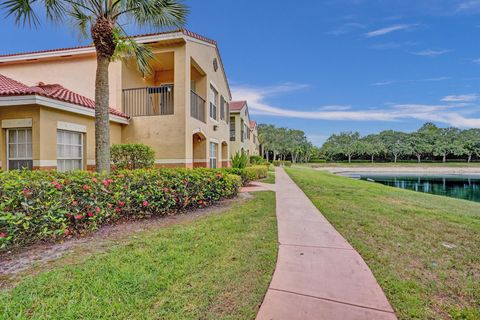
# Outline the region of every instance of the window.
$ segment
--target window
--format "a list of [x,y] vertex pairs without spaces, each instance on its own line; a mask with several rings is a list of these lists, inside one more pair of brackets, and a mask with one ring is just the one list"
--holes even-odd
[[235,123],[235,119],[236,118],[232,117],[230,119],[230,141],[235,141],[236,139],[236,132]]
[[225,116],[225,110],[226,102],[223,96],[221,96],[220,102],[221,100],[220,111],[220,118],[221,120],[225,120],[226,119]]
[[243,120],[241,120],[241,142],[244,142],[245,136],[245,125]]
[[210,118],[217,120],[217,107],[218,93],[212,86],[210,89]]
[[217,168],[217,162],[218,144],[216,143],[210,143],[210,168]]
[[61,130],[57,130],[57,170],[62,171],[66,171],[79,170],[83,169],[83,135],[81,132],[77,132]]
[[23,128],[21,129],[7,129],[7,162],[8,170],[33,169],[32,149],[32,128]]

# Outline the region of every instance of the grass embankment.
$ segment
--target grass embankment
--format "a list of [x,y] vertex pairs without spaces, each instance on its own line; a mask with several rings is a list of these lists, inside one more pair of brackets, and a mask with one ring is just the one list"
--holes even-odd
[[304,165],[316,168],[327,167],[453,167],[457,168],[466,167],[480,167],[480,162],[473,162],[469,163],[465,162],[448,162],[444,163],[440,162],[423,162],[419,163],[415,162],[396,162],[398,163],[390,162],[354,162],[350,163],[346,162],[329,162],[327,163],[310,163]]
[[275,208],[274,194],[270,192],[256,193],[254,199],[235,205],[224,213],[154,231],[134,234],[129,242],[113,247],[108,251],[72,265],[68,265],[34,276],[27,277],[16,287],[0,294],[0,313],[4,319],[113,319],[253,319],[267,289],[274,270],[277,252]]
[[340,233],[358,250],[370,267],[386,294],[400,319],[480,319],[480,203],[472,202],[408,191],[373,183],[355,180],[309,169],[286,169],[289,174]]

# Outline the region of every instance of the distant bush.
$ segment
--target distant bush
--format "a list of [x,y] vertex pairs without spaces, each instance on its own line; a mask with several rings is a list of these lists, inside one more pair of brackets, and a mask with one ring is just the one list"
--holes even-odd
[[250,155],[250,164],[253,165],[266,165],[270,163],[267,160],[260,156],[256,155],[252,155],[251,157]]
[[275,166],[278,167],[283,166],[287,167],[291,167],[292,163],[291,161],[285,161],[275,160],[271,163]]
[[245,168],[248,164],[249,159],[248,156],[245,152],[238,152],[233,155],[231,159],[231,164],[233,168],[237,168],[241,169]]
[[249,181],[253,181],[263,179],[267,177],[268,171],[268,166],[262,165],[258,165],[254,166],[251,166],[246,168],[247,173],[247,177]]
[[151,168],[154,166],[155,158],[155,153],[153,149],[149,146],[142,144],[116,144],[111,147],[111,159],[113,163],[115,169],[119,170],[130,169],[130,170]]
[[327,163],[327,160],[323,159],[312,159],[308,162],[311,163]]
[[207,206],[216,201],[236,195],[240,186],[241,180],[237,175],[208,169],[155,169],[151,170],[125,170],[106,175],[82,171],[63,173],[52,171],[16,171],[0,172],[0,251],[16,246],[22,246],[41,240],[49,240],[77,234],[82,234],[98,228],[104,224],[127,218],[140,218],[164,215],[168,212],[176,212],[183,209]]

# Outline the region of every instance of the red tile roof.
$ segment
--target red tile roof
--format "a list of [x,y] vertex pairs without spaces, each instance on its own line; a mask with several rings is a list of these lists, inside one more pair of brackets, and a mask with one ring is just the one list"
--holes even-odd
[[[91,109],[95,109],[95,101],[69,90],[58,84],[48,84],[40,83],[36,86],[30,87],[24,84],[0,74],[0,96],[14,96],[37,95],[73,104],[85,107]],[[110,108],[110,113],[114,115],[128,119],[129,117],[116,109]]]
[[247,101],[233,101],[229,103],[229,109],[232,111],[238,111],[242,109],[247,103]]
[[253,129],[257,126],[257,122],[252,120],[251,122],[250,120],[250,128]]
[[[216,41],[200,35],[191,31],[184,29],[177,29],[177,30],[161,32],[144,34],[136,35],[132,36],[132,38],[136,38],[152,36],[156,36],[175,33],[179,32],[186,36],[192,37],[197,39],[203,41],[207,42],[216,46],[217,42]],[[77,49],[82,49],[92,47],[93,49],[93,45],[84,45],[86,46],[81,46],[62,48],[42,50],[36,51],[16,53],[4,54],[0,54],[0,58],[5,57],[23,55],[30,54],[45,53],[65,51]]]

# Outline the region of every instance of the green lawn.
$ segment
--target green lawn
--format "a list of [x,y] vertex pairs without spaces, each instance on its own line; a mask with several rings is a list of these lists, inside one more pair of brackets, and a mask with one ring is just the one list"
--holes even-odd
[[[480,204],[467,201],[403,190],[368,182],[355,180],[305,168],[294,168],[286,170],[332,224],[360,253],[372,270],[393,306],[400,319],[480,319]],[[450,249],[445,246],[456,246]]]
[[2,319],[206,319],[253,319],[263,299],[275,267],[277,251],[277,237],[274,194],[270,192],[255,193],[253,199],[233,206],[224,213],[207,217],[166,228],[132,235],[131,240],[106,252],[79,262],[23,279],[16,288],[0,293],[0,313]]
[[267,177],[268,178],[266,178],[260,181],[262,181],[262,182],[271,184],[275,184],[275,172],[269,171],[268,170]]

